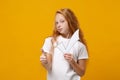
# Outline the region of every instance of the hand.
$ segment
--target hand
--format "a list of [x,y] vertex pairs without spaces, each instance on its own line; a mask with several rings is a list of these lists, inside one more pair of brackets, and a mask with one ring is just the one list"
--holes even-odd
[[64,56],[64,57],[69,63],[73,63],[74,61],[73,55],[69,53],[65,53]]
[[42,50],[44,49],[40,50],[42,51],[42,55],[40,56],[40,60],[42,64],[47,64],[48,63],[47,58],[47,53]]

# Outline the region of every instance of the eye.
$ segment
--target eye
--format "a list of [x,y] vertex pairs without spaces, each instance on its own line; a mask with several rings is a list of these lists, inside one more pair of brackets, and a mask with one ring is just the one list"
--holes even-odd
[[58,22],[55,22],[55,24],[58,24]]
[[62,23],[65,21],[63,20],[59,21]]

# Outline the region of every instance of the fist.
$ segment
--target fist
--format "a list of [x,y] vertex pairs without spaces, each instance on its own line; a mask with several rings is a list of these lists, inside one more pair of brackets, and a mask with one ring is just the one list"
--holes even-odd
[[40,60],[42,64],[47,64],[47,57],[46,56],[42,54],[40,57]]
[[40,56],[40,60],[42,64],[47,64],[48,63],[47,58],[47,53],[42,50],[42,55]]
[[73,57],[73,55],[69,53],[65,53],[64,56],[65,59],[70,63],[74,60]]

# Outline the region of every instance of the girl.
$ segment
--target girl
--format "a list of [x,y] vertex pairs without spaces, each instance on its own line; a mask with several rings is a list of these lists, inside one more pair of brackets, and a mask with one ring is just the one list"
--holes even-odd
[[[40,60],[45,69],[48,71],[47,79],[50,80],[80,80],[80,76],[81,77],[85,74],[86,66],[86,61],[88,58],[87,46],[84,39],[83,40],[83,35],[80,28],[79,29],[79,24],[77,19],[73,12],[69,9],[65,8],[66,9],[61,9],[56,12],[55,19],[55,25],[53,33],[54,34],[50,37],[46,38],[44,44],[42,48],[42,53],[44,53],[40,56]],[[71,39],[73,35],[78,29],[79,31],[79,40],[78,40],[74,43],[73,43],[70,41],[74,39]],[[72,46],[71,49],[66,52],[64,51],[67,49],[68,45],[70,46]],[[72,45],[70,45],[68,44],[72,43]]]

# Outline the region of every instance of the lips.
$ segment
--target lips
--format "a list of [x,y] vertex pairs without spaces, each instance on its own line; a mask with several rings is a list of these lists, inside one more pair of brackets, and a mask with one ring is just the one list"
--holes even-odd
[[56,30],[60,31],[59,32],[63,29],[61,28]]

